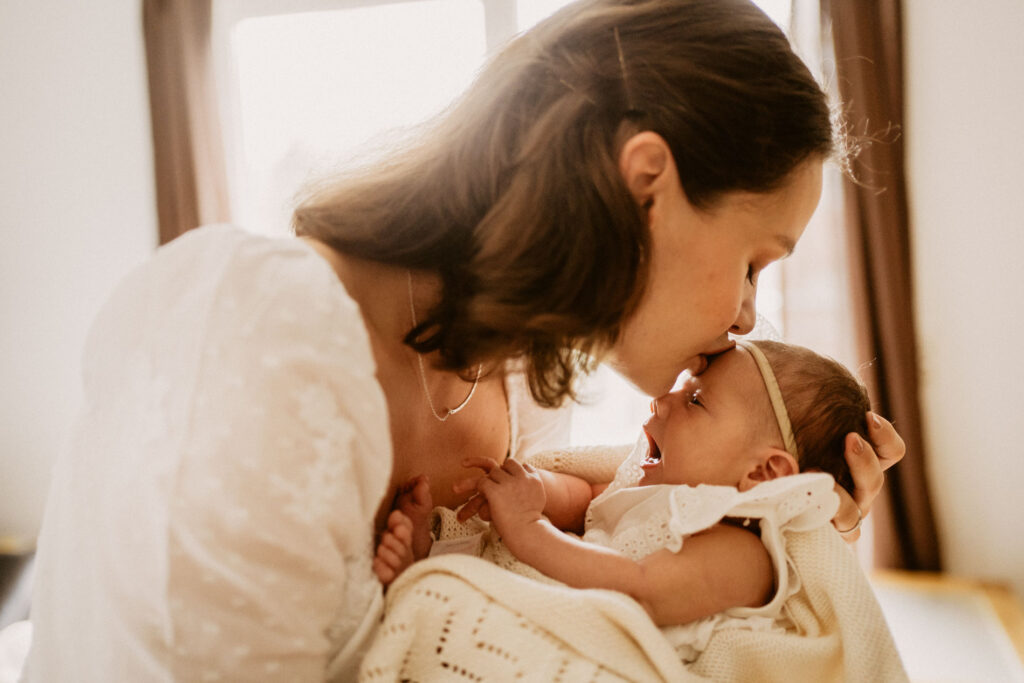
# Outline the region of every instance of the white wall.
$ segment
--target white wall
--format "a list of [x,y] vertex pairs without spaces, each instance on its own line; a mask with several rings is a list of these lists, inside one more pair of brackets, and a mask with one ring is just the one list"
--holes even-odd
[[1024,596],[1024,408],[1024,148],[1024,52],[1021,46],[1024,6],[1019,0],[991,0],[981,3],[946,0],[905,0],[908,166],[920,354],[923,370],[923,403],[931,483],[947,570],[966,575],[1013,582],[1018,594]]
[[0,9],[0,319],[0,538],[32,539],[38,531],[51,465],[62,447],[80,401],[79,358],[89,322],[116,281],[155,247],[156,229],[149,119],[139,1],[107,0],[100,2],[34,2],[30,0],[3,0]]

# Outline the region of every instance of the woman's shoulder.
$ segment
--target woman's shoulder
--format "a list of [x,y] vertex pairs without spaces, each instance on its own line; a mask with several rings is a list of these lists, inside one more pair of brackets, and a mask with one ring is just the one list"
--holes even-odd
[[221,294],[230,293],[245,299],[259,300],[271,295],[283,296],[296,295],[307,297],[315,295],[318,299],[307,302],[316,310],[317,301],[333,301],[354,309],[355,305],[331,268],[306,242],[291,236],[273,237],[258,235],[229,224],[218,224],[197,228],[160,247],[149,262],[141,268],[145,277],[158,281],[171,277],[193,289],[198,289],[211,282]]
[[137,366],[149,368],[150,372],[176,378],[171,384],[182,387],[189,375],[208,382],[237,371],[239,381],[252,382],[279,366],[290,375],[317,376],[338,385],[376,387],[374,359],[360,311],[330,268],[309,246],[296,239],[266,238],[227,225],[198,228],[159,248],[153,256],[121,281],[94,320],[83,354],[83,372],[87,395],[107,396]]
[[[232,225],[211,225],[195,229],[158,248],[152,256],[122,279],[102,308],[94,323],[92,335],[109,340],[111,329],[118,335],[129,325],[140,334],[156,328],[203,331],[205,337],[251,335],[263,328],[285,326],[300,340],[312,343],[323,334],[346,337],[359,346],[367,344],[365,327],[357,307],[328,264],[306,244],[295,238],[274,238],[252,234]],[[141,340],[136,335],[128,335],[136,347]]]

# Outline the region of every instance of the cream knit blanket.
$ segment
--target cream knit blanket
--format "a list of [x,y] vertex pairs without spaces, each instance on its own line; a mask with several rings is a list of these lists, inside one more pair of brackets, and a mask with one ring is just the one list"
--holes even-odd
[[[805,532],[785,532],[790,563],[802,586],[783,607],[796,629],[786,633],[753,631],[737,628],[716,630],[701,657],[686,669],[671,646],[638,603],[623,594],[601,590],[577,590],[552,582],[541,582],[507,571],[484,559],[463,555],[444,555],[419,562],[404,573],[387,591],[385,616],[375,640],[363,662],[360,674],[361,681],[743,681],[800,683],[806,681],[895,682],[908,680],[876,599],[851,550],[830,526]],[[562,456],[558,469],[571,470]]]

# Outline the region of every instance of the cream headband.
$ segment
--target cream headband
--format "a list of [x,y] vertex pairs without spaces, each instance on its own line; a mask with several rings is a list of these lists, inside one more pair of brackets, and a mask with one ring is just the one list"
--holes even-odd
[[762,351],[753,343],[745,341],[737,340],[737,344],[747,350],[755,360],[768,392],[769,398],[787,451],[799,461],[799,452],[787,410],[775,375],[768,360]]

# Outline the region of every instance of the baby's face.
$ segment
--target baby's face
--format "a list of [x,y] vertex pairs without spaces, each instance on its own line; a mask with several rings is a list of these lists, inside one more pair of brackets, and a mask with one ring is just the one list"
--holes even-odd
[[754,359],[744,348],[738,347],[714,358],[705,372],[698,376],[687,376],[679,389],[656,399],[653,404],[654,415],[643,425],[651,448],[643,465],[644,475],[639,484],[738,485],[750,466],[752,455],[764,448],[782,448],[781,437],[764,428],[765,421],[774,419],[768,393]]

